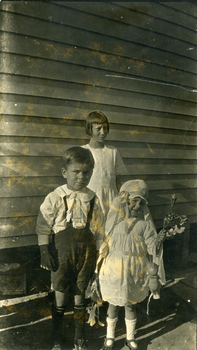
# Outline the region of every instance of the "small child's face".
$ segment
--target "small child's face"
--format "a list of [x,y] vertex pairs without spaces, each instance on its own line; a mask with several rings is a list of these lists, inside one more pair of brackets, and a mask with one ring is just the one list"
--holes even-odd
[[142,198],[138,197],[132,198],[134,197],[129,196],[128,205],[128,206],[130,213],[130,217],[139,217],[142,213],[144,204],[144,200]]
[[102,143],[104,142],[106,137],[108,133],[107,123],[106,125],[106,123],[100,124],[93,123],[92,126],[92,138],[96,141]]
[[67,185],[69,189],[75,191],[79,191],[83,189],[87,186],[89,182],[93,171],[92,167],[88,164],[83,164],[75,162],[72,163],[67,166],[67,169],[62,168],[62,173],[63,177],[67,179]]

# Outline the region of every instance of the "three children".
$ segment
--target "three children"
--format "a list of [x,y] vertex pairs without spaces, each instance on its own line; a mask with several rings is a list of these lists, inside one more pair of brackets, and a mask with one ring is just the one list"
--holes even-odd
[[[161,280],[165,281],[165,276],[162,261],[157,259],[157,243],[162,241],[165,236],[164,232],[157,234],[147,206],[148,189],[145,183],[141,180],[128,181],[122,186],[118,195],[117,187],[119,187],[117,179],[120,174],[126,174],[127,170],[117,150],[104,144],[105,139],[109,131],[109,122],[103,113],[96,111],[89,114],[86,123],[86,133],[91,136],[90,143],[82,147],[72,147],[65,152],[63,159],[62,175],[66,180],[66,184],[57,188],[46,197],[40,208],[36,229],[41,255],[41,267],[51,271],[51,280],[55,296],[52,307],[52,333],[53,339],[52,350],[62,350],[61,340],[62,322],[70,291],[74,296],[74,309],[75,329],[74,350],[86,350],[88,347],[85,339],[84,328],[86,320],[85,291],[95,269],[98,249],[100,248],[100,257],[104,258],[101,267],[99,275],[100,286],[103,299],[109,302],[107,317],[107,334],[102,350],[111,350],[113,346],[119,306],[125,306],[125,319],[127,331],[126,345],[130,349],[137,349],[137,344],[134,338],[136,319],[135,304],[143,300],[148,294],[148,286],[143,288],[150,255],[154,256],[152,260],[160,265],[159,272]],[[55,258],[51,253],[49,249],[52,236],[57,254]],[[105,223],[105,237],[103,227]]]

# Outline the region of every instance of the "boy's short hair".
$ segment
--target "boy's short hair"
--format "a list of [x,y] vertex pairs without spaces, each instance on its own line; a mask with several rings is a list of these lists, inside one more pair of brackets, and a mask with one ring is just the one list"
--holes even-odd
[[66,150],[63,156],[63,166],[66,170],[70,163],[71,164],[75,162],[82,164],[86,164],[90,166],[93,170],[94,166],[94,159],[90,150],[80,147],[74,146],[76,147],[72,147]]
[[87,116],[85,128],[86,132],[89,136],[92,136],[92,124],[102,124],[106,123],[107,125],[107,130],[109,134],[109,123],[107,117],[102,112],[98,111],[92,111],[94,112],[90,112]]

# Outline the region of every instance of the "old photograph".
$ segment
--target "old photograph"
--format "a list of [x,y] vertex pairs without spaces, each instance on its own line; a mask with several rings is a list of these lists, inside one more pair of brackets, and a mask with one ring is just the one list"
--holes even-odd
[[197,103],[197,3],[193,1],[30,1],[0,1],[0,158],[1,162],[0,173],[0,350],[196,350],[197,272],[197,136],[196,130]]

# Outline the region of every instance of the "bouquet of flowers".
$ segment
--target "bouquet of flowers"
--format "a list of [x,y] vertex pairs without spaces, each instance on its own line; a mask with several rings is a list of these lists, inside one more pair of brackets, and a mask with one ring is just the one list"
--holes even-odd
[[177,199],[176,195],[174,193],[171,198],[171,208],[170,212],[165,215],[163,222],[163,228],[166,232],[166,239],[169,239],[174,237],[177,233],[179,234],[184,232],[186,227],[187,222],[188,220],[186,215],[179,215],[174,212],[173,211],[173,207]]

